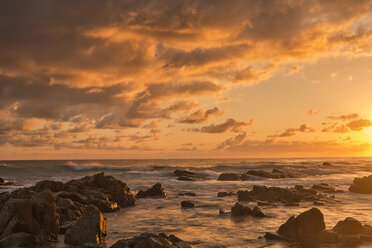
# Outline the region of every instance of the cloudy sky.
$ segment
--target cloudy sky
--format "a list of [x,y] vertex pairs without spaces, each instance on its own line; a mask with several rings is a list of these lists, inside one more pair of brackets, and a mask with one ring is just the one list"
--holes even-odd
[[249,157],[283,157],[372,156],[372,0],[360,0],[166,0],[33,0],[0,1],[0,154],[0,159],[146,158]]

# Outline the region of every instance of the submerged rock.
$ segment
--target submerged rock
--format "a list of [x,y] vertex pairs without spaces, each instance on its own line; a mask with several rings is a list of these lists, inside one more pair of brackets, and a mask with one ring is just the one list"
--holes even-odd
[[195,196],[197,195],[193,192],[186,192],[182,193],[179,193],[179,196]]
[[253,207],[252,210],[251,215],[255,217],[267,217],[266,213],[265,213],[261,207],[257,206]]
[[186,170],[176,170],[172,173],[179,178],[178,179],[178,180],[183,181],[193,181],[202,180],[206,180],[206,176],[202,174],[193,172]]
[[160,183],[157,183],[150,188],[145,191],[141,190],[137,193],[136,198],[155,197],[153,196],[166,197],[166,192]]
[[334,187],[328,184],[324,183],[319,183],[321,184],[316,184],[312,186],[312,189],[314,189],[318,191],[321,191],[327,193],[342,193],[346,192],[342,190],[338,190]]
[[355,178],[352,184],[350,185],[349,190],[350,192],[366,194],[372,194],[372,175],[368,175],[370,176],[367,176],[359,178]]
[[217,180],[222,181],[237,181],[241,180],[241,174],[235,173],[224,173],[220,174]]
[[89,205],[84,211],[82,215],[75,224],[70,227],[66,232],[64,242],[67,244],[78,246],[79,245],[85,245],[86,243],[94,245],[100,245],[103,241],[106,234],[106,221],[101,212],[93,205]]
[[194,202],[190,201],[182,201],[181,204],[181,208],[194,208],[196,206]]
[[236,194],[233,192],[218,192],[217,197],[221,197],[232,196]]
[[298,173],[291,173],[276,169],[273,169],[271,172],[263,170],[251,170],[245,173],[231,173],[227,172],[220,174],[217,180],[224,181],[239,181],[256,180],[260,180],[269,178],[270,179],[292,178],[300,177],[305,175],[303,175]]
[[169,235],[169,236],[163,233],[157,234],[159,235],[155,234],[144,233],[139,236],[134,237],[130,239],[126,239],[120,240],[110,247],[111,248],[147,248],[190,248],[192,247],[188,242],[184,241],[177,237],[173,235]]

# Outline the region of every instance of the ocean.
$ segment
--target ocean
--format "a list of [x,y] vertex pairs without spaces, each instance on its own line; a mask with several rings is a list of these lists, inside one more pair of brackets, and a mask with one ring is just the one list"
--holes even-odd
[[[138,199],[135,206],[122,209],[115,213],[104,214],[107,219],[108,235],[105,242],[108,247],[120,239],[133,237],[144,232],[173,234],[187,241],[193,242],[194,247],[204,248],[219,247],[290,247],[277,241],[269,241],[262,238],[265,232],[273,232],[292,215],[296,215],[314,206],[312,202],[301,202],[299,206],[266,206],[262,207],[270,217],[265,218],[243,217],[233,217],[229,215],[219,215],[219,209],[228,211],[237,200],[237,196],[218,198],[217,193],[221,191],[234,191],[251,189],[253,185],[288,187],[299,185],[310,187],[315,184],[327,183],[341,190],[347,190],[354,178],[372,174],[372,158],[297,159],[191,159],[139,160],[69,160],[63,161],[57,160],[29,161],[0,161],[0,177],[15,182],[15,186],[0,189],[0,191],[10,191],[20,187],[30,186],[41,180],[54,180],[64,182],[100,172],[104,172],[126,182],[133,192],[150,187],[159,181],[167,192],[167,198],[148,198]],[[317,206],[324,215],[327,228],[332,228],[338,221],[348,217],[355,217],[364,224],[372,224],[372,195],[360,194],[347,192],[334,194],[339,203]],[[224,172],[244,172],[257,169],[268,170],[277,169],[304,174],[298,178],[270,179],[261,179],[246,181],[217,181],[218,176]],[[177,169],[188,170],[200,173],[206,176],[207,180],[199,181],[179,181],[172,172]],[[193,209],[181,209],[180,204],[181,200],[191,200],[196,203],[197,207]],[[59,243],[53,246],[63,248],[67,247],[61,238]],[[179,193],[192,192],[197,196],[180,196]],[[372,247],[372,244],[364,244],[357,247]],[[247,205],[254,206],[254,202]]]

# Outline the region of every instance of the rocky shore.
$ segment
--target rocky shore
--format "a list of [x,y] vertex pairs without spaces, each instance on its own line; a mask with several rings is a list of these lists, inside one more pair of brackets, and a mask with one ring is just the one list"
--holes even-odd
[[[136,205],[136,199],[145,198],[163,198],[168,196],[166,190],[159,182],[150,188],[139,190],[136,195],[125,182],[99,172],[98,174],[64,182],[46,180],[40,181],[31,187],[18,189],[0,194],[0,248],[21,247],[51,247],[47,244],[55,244],[62,236],[63,242],[73,247],[105,247],[105,240],[108,223],[103,214],[118,211],[122,208],[130,207]],[[276,205],[287,206],[297,206],[302,202],[311,202],[315,205],[336,204],[340,203],[333,194],[340,194],[345,192],[325,183],[320,183],[308,188],[298,185],[292,188],[259,186],[255,185],[250,189],[233,192],[214,192],[219,197],[233,197],[237,200],[228,213],[220,209],[219,215],[231,215],[231,218],[276,218],[271,213],[264,210]],[[354,218],[344,217],[330,230],[326,229],[323,213],[317,208],[312,208],[296,216],[292,216],[278,228],[276,233],[269,232],[265,234],[266,239],[307,245],[318,244],[333,244],[352,245],[372,241],[372,226],[364,224]],[[117,241],[111,248],[151,247],[166,248],[185,248],[192,247],[192,243],[180,239],[172,234],[156,233],[144,233],[138,236]],[[355,179],[348,191],[354,193],[372,194],[372,176]],[[261,171],[245,173],[246,175],[276,179],[296,176],[285,172],[274,170],[268,174]],[[188,171],[174,171],[176,177],[187,177],[190,181],[207,180],[203,175]],[[183,199],[180,203],[180,208],[192,209],[202,207],[192,201]],[[180,198],[186,196],[191,197],[196,196],[194,192],[179,193]],[[0,184],[12,185],[11,183],[1,179]],[[228,178],[237,178],[241,180],[241,174],[236,177],[228,174]],[[256,206],[247,206],[251,201]],[[220,174],[218,180],[223,181]],[[182,181],[186,178],[176,178]]]

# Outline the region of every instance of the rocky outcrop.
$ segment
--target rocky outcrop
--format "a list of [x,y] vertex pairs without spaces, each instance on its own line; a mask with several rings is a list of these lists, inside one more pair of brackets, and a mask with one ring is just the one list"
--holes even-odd
[[146,190],[145,191],[141,190],[137,193],[136,198],[154,197],[166,197],[166,192],[160,183],[157,183],[150,188]]
[[343,193],[346,192],[342,190],[338,190],[334,187],[328,184],[324,183],[319,183],[321,184],[316,184],[312,186],[312,189],[326,193]]
[[78,246],[79,245],[85,245],[89,244],[94,245],[100,245],[103,241],[106,234],[106,221],[103,216],[101,212],[93,205],[89,205],[84,211],[82,215],[74,225],[73,225],[66,231],[64,241],[67,244]]
[[207,179],[205,175],[186,170],[176,170],[172,173],[177,177],[178,180],[183,181],[196,181],[205,180]]
[[332,203],[337,201],[333,198],[329,197],[326,195],[318,193],[315,189],[307,189],[299,185],[292,188],[270,187],[253,185],[253,189],[249,191],[245,190],[238,191],[238,201],[264,201],[272,203],[277,201],[286,205],[289,204],[289,205],[303,201],[318,201],[328,203]]
[[177,237],[173,235],[169,235],[169,236],[163,233],[157,234],[153,234],[145,233],[135,237],[128,239],[121,240],[117,242],[109,248],[130,248],[134,247],[139,248],[147,248],[151,247],[158,248],[190,248],[192,247],[188,242],[184,241]]
[[259,170],[251,170],[245,173],[233,173],[227,172],[220,174],[217,180],[224,181],[244,181],[253,180],[272,179],[293,178],[301,177],[305,175],[298,173],[293,173],[280,170],[276,169],[274,169],[270,172],[271,171]]
[[354,218],[349,217],[337,223],[335,227],[331,230],[325,229],[324,217],[318,208],[313,208],[302,213],[296,217],[294,216],[290,217],[287,222],[280,226],[277,233],[266,233],[265,238],[270,239],[292,242],[298,242],[305,245],[308,247],[317,247],[321,244],[340,244],[340,247],[348,247],[357,245],[365,241],[372,241],[372,226],[366,225],[362,225],[359,221]]
[[359,178],[355,178],[352,184],[350,185],[349,190],[350,192],[366,194],[372,194],[372,175],[368,175],[370,176],[367,176]]
[[249,215],[255,217],[262,218],[260,217],[265,217],[267,216],[261,207],[257,206],[256,206],[251,209],[250,207],[246,206],[243,205],[237,202],[236,202],[234,206],[231,209],[231,215],[234,216],[242,216]]
[[220,174],[217,180],[222,181],[240,181],[242,177],[241,178],[241,174],[235,173],[223,173],[221,174]]
[[217,197],[224,197],[236,195],[236,193],[232,192],[218,192]]

